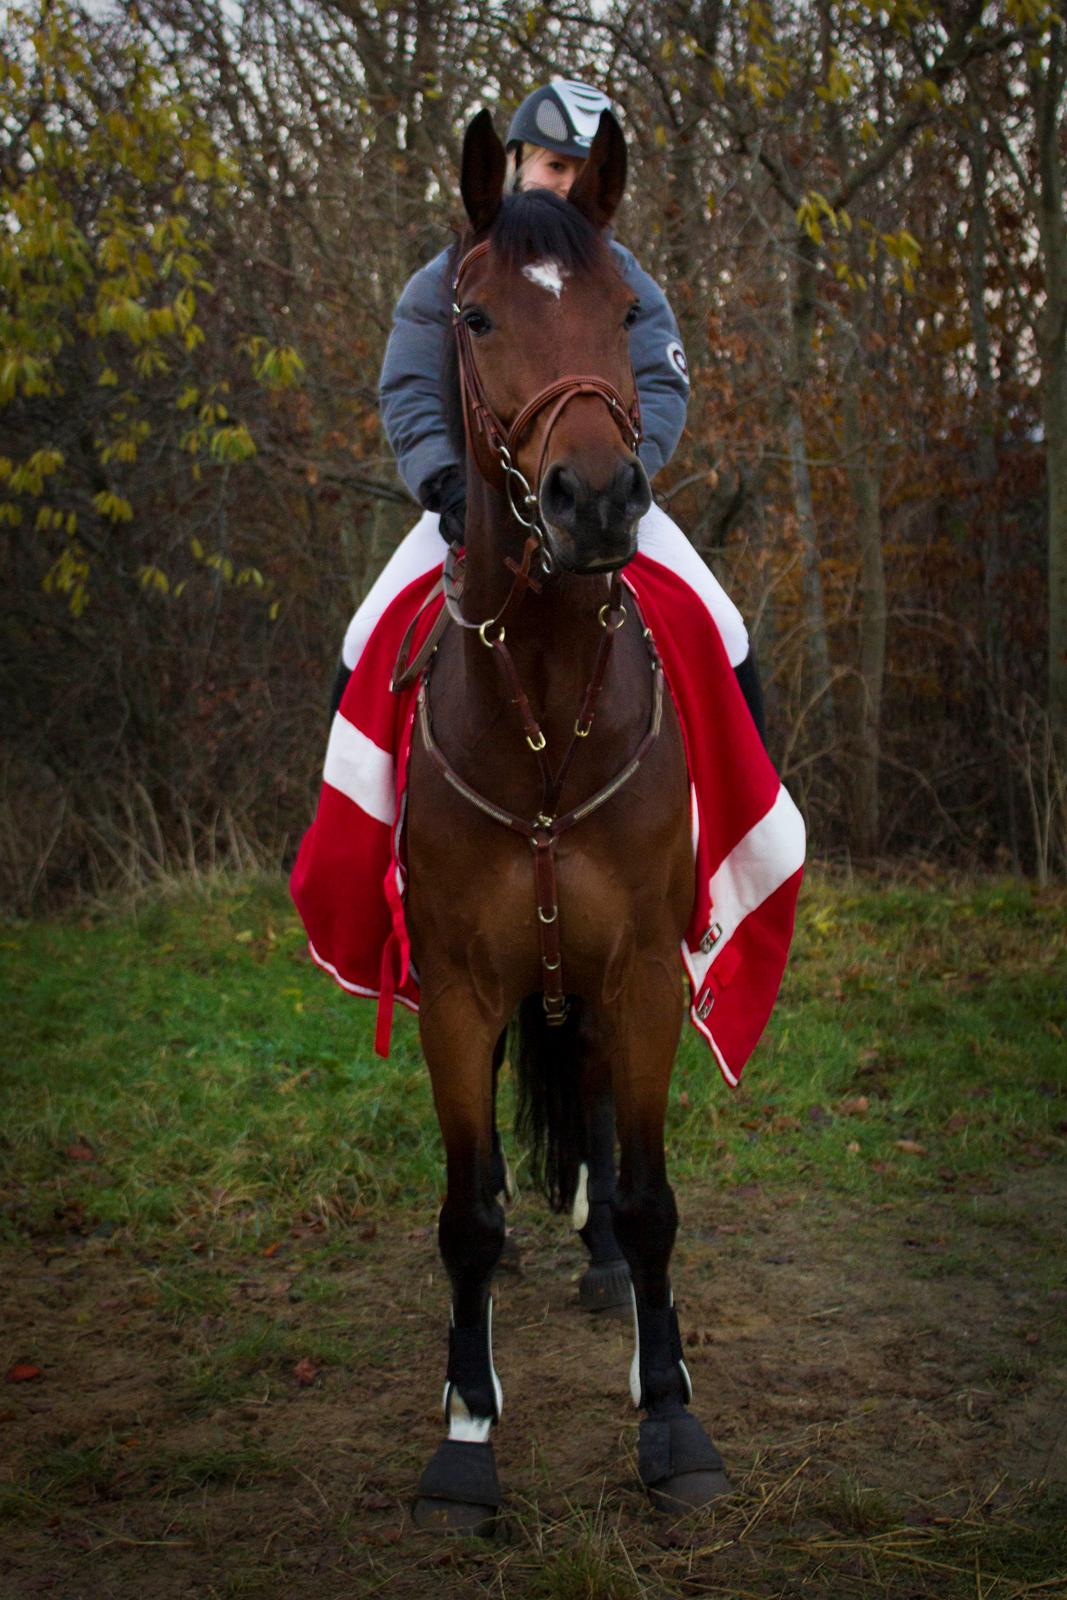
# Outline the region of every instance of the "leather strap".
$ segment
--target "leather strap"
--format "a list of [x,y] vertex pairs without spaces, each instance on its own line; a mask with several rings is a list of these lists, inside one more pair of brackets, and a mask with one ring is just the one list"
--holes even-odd
[[442,592],[444,587],[443,574],[408,626],[401,642],[390,681],[390,692],[400,693],[416,680],[424,669],[435,651],[449,620],[448,614],[444,608],[440,611],[420,649],[412,660],[408,659],[412,639],[423,614]]
[[[545,754],[545,742],[521,685],[514,663],[501,638],[488,641],[517,695],[513,695],[530,747],[538,757],[545,809],[530,821],[489,800],[457,773],[434,739],[429,708],[429,683],[432,660],[426,666],[418,692],[417,711],[419,730],[427,753],[445,780],[478,810],[532,844],[545,1011],[550,1026],[564,1022],[567,1012],[563,979],[555,848],[559,836],[601,807],[631,779],[658,737],[662,721],[663,669],[650,631],[643,628],[652,673],[653,689],[649,723],[636,751],[622,769],[590,798],[560,816],[552,815],[579,739],[588,734],[605,674],[612,638],[626,616],[621,607],[608,605],[605,632],[575,730],[561,765],[553,776]],[[630,599],[639,621],[640,613],[632,593]],[[618,593],[617,574],[612,587],[613,597]]]

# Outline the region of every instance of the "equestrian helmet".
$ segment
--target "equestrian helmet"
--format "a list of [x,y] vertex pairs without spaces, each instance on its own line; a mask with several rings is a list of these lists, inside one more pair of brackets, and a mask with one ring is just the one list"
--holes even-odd
[[566,156],[583,159],[587,156],[597,130],[601,113],[612,109],[610,100],[600,90],[578,81],[557,78],[530,93],[516,110],[508,130],[506,143],[508,149],[525,144],[536,145]]

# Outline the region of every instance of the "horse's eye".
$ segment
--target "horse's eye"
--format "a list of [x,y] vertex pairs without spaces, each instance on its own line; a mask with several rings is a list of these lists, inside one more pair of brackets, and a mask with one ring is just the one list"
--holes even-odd
[[633,327],[640,313],[640,302],[636,301],[631,304],[626,313],[624,320],[624,327],[629,330]]
[[480,310],[476,308],[470,308],[462,312],[462,320],[475,337],[481,337],[491,330],[492,325],[488,317]]

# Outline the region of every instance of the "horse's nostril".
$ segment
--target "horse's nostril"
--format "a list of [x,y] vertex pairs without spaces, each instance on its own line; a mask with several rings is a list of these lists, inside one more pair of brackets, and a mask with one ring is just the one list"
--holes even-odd
[[639,459],[635,458],[620,468],[616,477],[615,490],[619,503],[625,505],[627,512],[638,519],[647,512],[651,504],[651,491],[647,475],[643,466]]
[[541,502],[543,513],[550,522],[569,531],[574,528],[581,483],[576,473],[567,466],[557,463],[550,468],[543,482],[541,492]]

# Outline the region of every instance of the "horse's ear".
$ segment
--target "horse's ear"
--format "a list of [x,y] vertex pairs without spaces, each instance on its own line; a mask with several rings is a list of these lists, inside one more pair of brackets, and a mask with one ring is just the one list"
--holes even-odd
[[604,227],[610,222],[622,198],[625,188],[627,168],[626,144],[620,125],[612,113],[606,110],[601,112],[597,133],[581,171],[567,197],[598,227]]
[[480,234],[491,224],[501,204],[506,168],[506,156],[504,147],[494,129],[490,113],[484,109],[473,118],[467,129],[463,147],[461,174],[461,193],[468,217],[475,232]]

